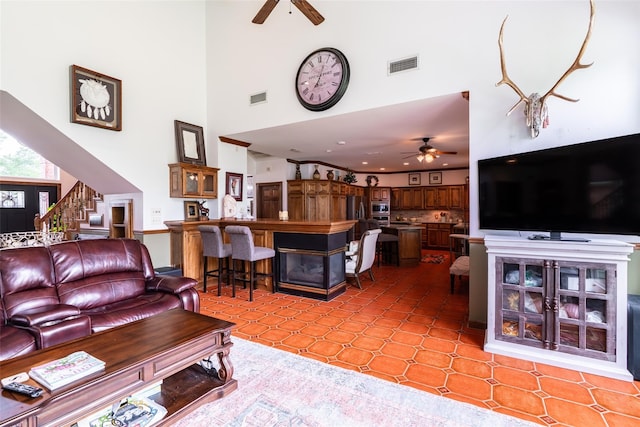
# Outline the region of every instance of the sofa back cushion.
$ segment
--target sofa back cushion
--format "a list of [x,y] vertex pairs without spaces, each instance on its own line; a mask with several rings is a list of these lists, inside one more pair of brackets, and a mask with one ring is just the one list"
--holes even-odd
[[55,285],[55,278],[51,258],[46,247],[28,247],[26,248],[19,248],[0,250],[0,294],[2,298],[5,312],[3,315],[9,318],[15,313],[52,304],[58,304],[59,301]]
[[96,240],[83,240],[58,244],[49,247],[52,257],[60,302],[73,305],[85,310],[139,296],[145,292],[145,273],[149,270],[153,271],[152,267],[145,264],[150,263],[149,257],[143,255],[142,244],[134,239],[100,239]]

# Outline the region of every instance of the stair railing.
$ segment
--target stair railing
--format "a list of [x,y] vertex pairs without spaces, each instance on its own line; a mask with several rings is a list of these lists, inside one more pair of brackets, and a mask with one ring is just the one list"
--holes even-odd
[[78,180],[75,185],[56,203],[49,209],[47,213],[39,219],[37,214],[34,223],[36,230],[41,230],[49,232],[65,232],[65,240],[71,239],[72,234],[80,231],[80,223],[84,223],[88,222],[88,213],[95,211],[95,206],[96,200],[101,200],[103,195]]

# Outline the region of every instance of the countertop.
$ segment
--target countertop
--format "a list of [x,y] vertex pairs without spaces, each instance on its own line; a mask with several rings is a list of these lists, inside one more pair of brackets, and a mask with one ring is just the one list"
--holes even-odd
[[438,221],[432,220],[434,221],[418,221],[414,222],[408,221],[390,221],[391,226],[392,225],[411,225],[432,224],[453,224],[455,225],[460,224],[461,228],[464,224],[465,223],[459,223],[456,221]]

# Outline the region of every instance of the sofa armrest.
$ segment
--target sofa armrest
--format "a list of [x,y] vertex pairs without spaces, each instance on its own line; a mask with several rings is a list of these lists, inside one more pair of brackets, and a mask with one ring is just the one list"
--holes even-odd
[[146,282],[146,289],[149,291],[158,291],[175,294],[179,294],[188,289],[194,288],[197,284],[197,280],[188,277],[161,275],[156,275],[154,278]]
[[9,323],[18,326],[26,327],[46,324],[53,322],[58,322],[65,319],[80,315],[80,308],[66,304],[56,304],[54,305],[47,305],[23,311],[15,314],[9,319]]

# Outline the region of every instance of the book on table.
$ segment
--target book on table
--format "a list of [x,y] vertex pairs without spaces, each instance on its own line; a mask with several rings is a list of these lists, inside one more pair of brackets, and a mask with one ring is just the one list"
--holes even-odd
[[35,380],[49,389],[54,390],[58,388],[71,383],[99,371],[104,370],[105,366],[104,362],[83,351],[77,351],[63,358],[52,361],[45,364],[34,367],[29,371],[29,375]]

